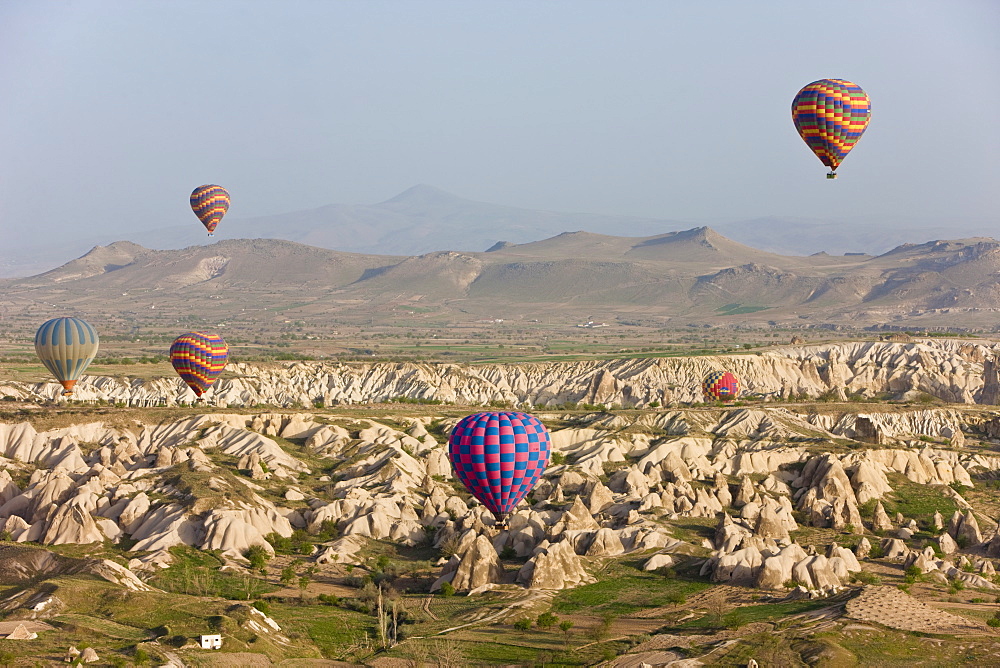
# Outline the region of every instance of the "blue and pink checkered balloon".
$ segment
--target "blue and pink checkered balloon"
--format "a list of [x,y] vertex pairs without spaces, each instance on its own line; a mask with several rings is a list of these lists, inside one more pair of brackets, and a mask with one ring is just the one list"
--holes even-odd
[[551,447],[548,431],[536,417],[520,412],[484,412],[464,417],[454,428],[449,439],[449,455],[455,474],[473,495],[487,507],[499,519],[504,519],[535,486],[549,462]]

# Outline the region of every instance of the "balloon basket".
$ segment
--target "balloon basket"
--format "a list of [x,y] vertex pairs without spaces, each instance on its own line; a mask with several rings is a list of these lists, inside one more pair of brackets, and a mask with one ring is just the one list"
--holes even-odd
[[834,180],[838,178],[838,175],[834,172],[830,171],[825,177],[829,180]]
[[207,236],[210,237],[214,237],[214,234],[212,233],[208,233]]

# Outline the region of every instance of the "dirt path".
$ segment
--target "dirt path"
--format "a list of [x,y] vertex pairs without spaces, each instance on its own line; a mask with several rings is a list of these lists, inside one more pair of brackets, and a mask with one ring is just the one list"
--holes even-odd
[[169,651],[163,649],[163,653],[166,657],[170,663],[170,665],[174,666],[177,668],[187,668],[186,664],[184,663],[176,653]]
[[430,617],[435,621],[439,621],[439,618],[431,611],[430,606],[433,599],[433,595],[430,595],[424,599],[421,609]]

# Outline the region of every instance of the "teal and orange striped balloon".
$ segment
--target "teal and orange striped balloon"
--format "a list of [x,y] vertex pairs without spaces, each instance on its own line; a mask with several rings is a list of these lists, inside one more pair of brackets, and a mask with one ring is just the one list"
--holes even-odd
[[208,390],[226,366],[228,359],[228,346],[220,336],[201,332],[189,332],[178,337],[170,347],[170,361],[176,371],[199,398]]
[[869,123],[871,114],[871,103],[865,91],[859,86],[849,81],[840,79],[823,79],[809,84],[799,91],[792,102],[792,117],[796,128],[802,138],[823,164],[831,168],[828,178],[836,178],[835,171],[863,134]]
[[42,324],[36,333],[34,344],[37,356],[62,385],[64,389],[63,396],[70,396],[73,392],[73,387],[96,355],[99,347],[99,338],[95,329],[84,320],[70,317],[62,317],[50,320]]
[[213,236],[214,230],[228,210],[230,205],[230,195],[223,187],[216,185],[204,185],[195,189],[190,196],[190,204],[193,211],[208,231],[209,236]]

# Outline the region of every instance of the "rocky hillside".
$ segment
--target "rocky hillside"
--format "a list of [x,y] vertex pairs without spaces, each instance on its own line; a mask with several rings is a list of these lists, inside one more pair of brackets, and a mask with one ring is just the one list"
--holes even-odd
[[234,323],[280,323],[290,318],[322,323],[391,320],[397,307],[415,307],[433,321],[466,322],[486,317],[513,321],[576,322],[597,310],[605,319],[641,317],[672,326],[683,324],[780,323],[867,326],[895,325],[993,329],[1000,299],[993,277],[1000,268],[1000,242],[987,238],[907,244],[879,256],[782,256],[739,244],[706,227],[689,230],[643,237],[617,237],[575,231],[532,243],[499,245],[489,252],[438,251],[407,257],[348,253],[272,239],[238,239],[168,251],[151,251],[128,241],[94,248],[90,253],[59,268],[31,278],[0,280],[0,306],[8,317],[28,320],[63,315],[69,303],[77,314],[110,324],[124,317],[130,324],[163,325],[193,316]]
[[[728,369],[740,376],[745,396],[766,400],[827,397],[842,400],[848,397],[910,399],[926,395],[950,402],[972,404],[985,398],[993,404],[999,387],[994,374],[983,374],[998,347],[992,345],[931,339],[912,343],[866,342],[785,348],[758,354],[555,363],[474,365],[390,363],[369,364],[304,362],[262,366],[232,363],[208,395],[211,403],[225,407],[265,405],[287,407],[352,405],[403,399],[481,406],[493,403],[534,407],[549,407],[572,403],[641,408],[702,401],[700,381],[710,370]],[[86,376],[76,385],[75,398],[86,401],[101,400],[133,406],[165,406],[191,402],[195,397],[177,377],[149,380]],[[31,384],[0,381],[0,395],[23,399],[56,399],[62,391],[57,383]]]

